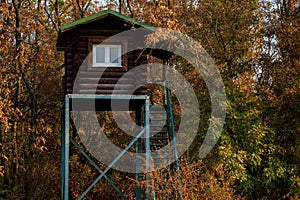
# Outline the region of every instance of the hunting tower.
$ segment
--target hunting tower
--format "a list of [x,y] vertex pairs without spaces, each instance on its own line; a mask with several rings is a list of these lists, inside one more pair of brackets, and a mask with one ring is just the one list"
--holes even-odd
[[[83,198],[102,177],[106,179],[119,194],[121,198],[126,199],[126,197],[106,175],[109,170],[124,154],[131,147],[135,144],[138,152],[146,152],[145,160],[149,163],[155,159],[151,153],[166,145],[170,141],[174,142],[175,152],[176,152],[176,145],[174,125],[169,88],[164,87],[163,92],[164,99],[160,105],[151,105],[147,91],[147,69],[137,67],[149,63],[147,58],[150,54],[155,57],[163,60],[167,60],[171,54],[163,51],[147,48],[143,48],[146,36],[154,32],[155,28],[112,10],[106,10],[101,12],[62,26],[57,41],[57,50],[64,52],[64,59],[65,73],[63,83],[63,93],[64,99],[63,103],[62,146],[62,162],[61,173],[62,199],[66,200],[69,199],[69,141],[73,144],[101,175],[83,192],[79,199]],[[128,110],[136,112],[137,121],[143,128],[121,153],[112,162],[103,172],[89,155],[70,136],[70,112],[76,110],[83,110],[110,111],[114,109],[124,110],[124,103],[129,102]],[[155,194],[148,189],[143,193],[141,188],[137,187],[137,199],[155,199]],[[122,34],[129,30],[133,31],[139,29],[139,34]],[[112,101],[122,106],[112,108]],[[136,179],[141,180],[142,175],[138,174]],[[178,157],[176,153],[176,166],[178,167],[177,161]],[[165,80],[161,80],[165,85]],[[89,108],[89,104],[94,105]],[[145,177],[148,181],[150,177]],[[74,107],[75,104],[80,106]]]

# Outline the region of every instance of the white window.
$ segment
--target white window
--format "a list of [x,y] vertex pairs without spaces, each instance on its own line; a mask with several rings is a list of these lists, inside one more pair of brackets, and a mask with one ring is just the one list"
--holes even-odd
[[93,67],[122,67],[122,51],[121,53],[122,46],[120,45],[105,45],[99,44],[97,45],[93,45]]

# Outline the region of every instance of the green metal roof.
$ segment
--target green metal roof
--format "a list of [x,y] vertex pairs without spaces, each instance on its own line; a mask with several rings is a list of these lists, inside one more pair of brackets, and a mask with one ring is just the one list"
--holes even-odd
[[78,20],[64,25],[60,27],[60,30],[63,32],[67,31],[74,28],[78,25],[81,24],[85,24],[90,22],[101,18],[106,16],[110,14],[122,19],[133,24],[135,24],[152,31],[155,31],[155,27],[149,25],[138,21],[125,15],[112,10],[108,9],[95,14],[89,16]]

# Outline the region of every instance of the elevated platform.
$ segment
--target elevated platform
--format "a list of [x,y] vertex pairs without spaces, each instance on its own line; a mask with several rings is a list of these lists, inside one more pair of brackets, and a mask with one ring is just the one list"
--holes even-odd
[[96,95],[88,94],[69,94],[65,96],[67,97],[65,98],[69,99],[70,104],[70,110],[77,111],[113,111],[111,110],[118,111],[133,111],[140,110],[145,103],[145,100],[149,97],[146,95],[114,95],[116,94],[110,95],[100,95],[94,94]]
[[[62,117],[62,132],[61,136],[62,146],[61,185],[61,199],[65,200],[69,200],[69,188],[70,152],[70,145],[74,146],[99,173],[92,183],[80,194],[78,200],[83,199],[101,179],[106,179],[113,188],[120,196],[120,198],[126,200],[128,199],[122,191],[114,183],[108,176],[108,172],[115,165],[122,162],[124,155],[127,154],[130,148],[136,147],[136,160],[131,158],[130,162],[134,168],[128,168],[126,172],[136,173],[136,178],[137,182],[141,182],[145,180],[147,184],[145,190],[138,184],[136,188],[136,199],[147,199],[145,200],[155,199],[155,191],[151,185],[151,177],[145,173],[165,167],[173,163],[176,171],[179,171],[177,150],[176,143],[176,138],[171,101],[170,90],[165,88],[166,92],[162,92],[166,101],[165,104],[150,105],[150,100],[148,95],[127,95],[115,94],[111,95],[97,94],[66,94],[64,101],[64,111]],[[71,122],[71,111],[136,111],[136,123],[140,126],[139,131],[132,140],[128,143],[126,147],[120,150],[116,155],[112,155],[112,160],[106,164],[105,170],[102,170],[93,159],[79,143],[70,135],[77,129],[72,129]],[[98,146],[101,151],[107,146]],[[104,141],[103,145],[108,145]],[[177,179],[180,183],[180,178]]]

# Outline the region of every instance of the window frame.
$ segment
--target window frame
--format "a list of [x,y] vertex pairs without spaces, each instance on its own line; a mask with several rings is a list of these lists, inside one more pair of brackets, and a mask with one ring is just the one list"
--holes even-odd
[[[92,54],[93,60],[92,58],[93,67],[122,67],[122,45],[120,44],[93,44],[93,56]],[[110,62],[110,49],[112,48],[117,48],[118,56],[118,63]],[[97,62],[96,56],[97,58],[97,52],[96,48],[104,48],[104,62]]]
[[[105,70],[112,71],[127,71],[127,55],[123,53],[126,52],[127,48],[127,39],[121,38],[119,38],[111,40],[106,40],[106,38],[89,38],[88,42],[89,58],[88,70],[100,70],[104,68]],[[117,47],[115,46],[122,47],[117,51],[121,51],[117,54],[121,55],[120,61],[116,64],[110,63],[109,60],[109,53],[104,55],[105,61],[105,63],[98,63],[97,65],[95,57],[96,55],[96,51],[95,47],[97,47],[97,46],[101,47],[101,46],[105,47],[105,52],[109,51],[109,47]],[[107,60],[105,60],[108,59],[108,63]]]

